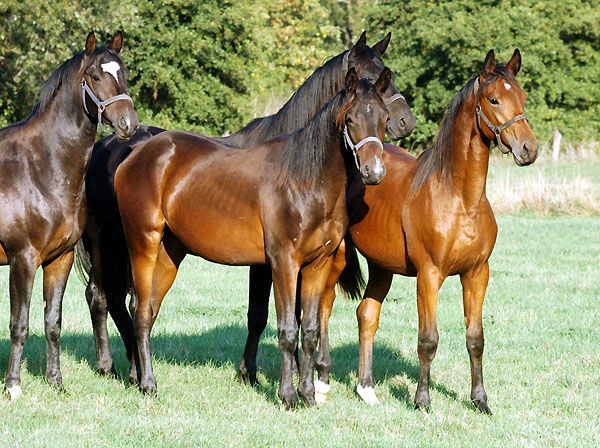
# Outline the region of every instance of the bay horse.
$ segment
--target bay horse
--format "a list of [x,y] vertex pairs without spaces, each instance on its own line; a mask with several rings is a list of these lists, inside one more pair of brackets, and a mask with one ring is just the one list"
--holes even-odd
[[[434,144],[416,159],[401,148],[385,145],[384,154],[387,176],[375,189],[355,181],[348,188],[347,205],[350,219],[349,236],[344,250],[354,252],[356,247],[367,260],[369,273],[368,283],[357,312],[360,348],[357,393],[369,404],[377,403],[372,374],[372,350],[382,304],[390,288],[393,275],[416,276],[417,282],[419,379],[414,402],[416,408],[428,408],[430,404],[429,389],[430,367],[436,353],[438,342],[436,315],[438,291],[446,277],[459,274],[462,285],[467,349],[470,359],[472,384],[470,397],[476,408],[483,413],[490,413],[482,375],[482,360],[484,345],[482,309],[489,276],[488,260],[492,252],[497,234],[497,226],[492,209],[486,196],[486,183],[491,142],[495,142],[504,154],[511,152],[517,166],[529,165],[537,159],[538,143],[523,112],[526,96],[515,78],[521,67],[521,55],[517,48],[507,64],[497,64],[493,50],[488,52],[481,73],[471,78],[453,99],[441,122]],[[353,261],[356,266],[347,266],[355,277],[354,284],[360,283],[360,270],[355,257],[344,257],[342,247],[336,257],[321,305],[321,352],[320,356],[329,359],[327,324],[335,296],[334,287],[347,259]],[[329,364],[316,362],[319,375],[316,385],[324,393],[316,398],[323,402],[329,389]]]
[[127,70],[119,55],[123,40],[122,32],[118,32],[108,47],[97,47],[94,33],[90,31],[86,41],[85,49],[60,65],[46,81],[40,93],[40,98],[27,119],[0,130],[0,264],[10,266],[10,317],[11,349],[5,381],[5,386],[12,400],[21,395],[20,370],[23,348],[28,336],[30,300],[36,270],[41,265],[44,273],[43,280],[44,315],[46,339],[46,379],[52,385],[62,387],[59,338],[61,329],[62,297],[73,261],[74,247],[81,235],[84,224],[84,176],[95,139],[97,125],[103,121],[114,127],[118,137],[124,139],[131,137],[137,129],[138,121],[131,98],[126,94]]
[[203,136],[181,131],[166,131],[138,146],[117,169],[114,182],[130,259],[136,302],[133,312],[133,324],[140,364],[140,389],[149,394],[157,392],[150,355],[149,336],[164,297],[174,280],[180,263],[188,252],[213,262],[231,265],[269,265],[272,271],[278,320],[279,347],[282,355],[279,396],[287,409],[297,405],[292,380],[294,356],[298,341],[298,326],[295,314],[298,278],[301,274],[302,352],[298,392],[307,405],[314,404],[314,353],[318,339],[318,307],[334,253],[346,232],[348,220],[345,204],[347,173],[360,172],[361,179],[368,184],[378,184],[386,173],[381,161],[382,141],[389,115],[380,94],[388,89],[392,72],[386,67],[374,84],[364,78],[360,80],[352,67],[346,75],[344,88],[311,119],[306,127],[291,134],[274,138],[252,149],[230,148]]
[[[97,142],[94,147],[86,177],[87,211],[88,217],[82,240],[76,251],[77,266],[83,278],[87,277],[86,297],[90,310],[95,338],[97,369],[100,374],[114,373],[114,365],[110,351],[107,327],[107,312],[111,315],[124,342],[128,359],[132,360],[134,345],[133,325],[126,304],[129,264],[113,182],[116,169],[135,146],[166,130],[157,127],[142,125],[131,140],[124,142],[112,135]],[[377,79],[385,67],[381,57],[386,51],[391,38],[391,32],[370,48],[366,42],[366,35],[364,31],[353,47],[334,57],[315,71],[276,114],[254,120],[244,128],[229,136],[212,139],[222,144],[238,148],[253,147],[274,137],[291,133],[306,126],[308,122],[321,107],[343,88],[346,74],[353,66],[360,78]],[[390,116],[386,130],[394,140],[409,135],[415,127],[415,120],[406,101],[396,88],[393,78],[383,95]],[[267,266],[251,266],[250,271],[250,291],[253,296],[260,294],[260,299],[250,300],[252,304],[268,302],[271,283],[271,269]],[[246,352],[256,352],[257,343],[247,344]],[[249,376],[243,362],[240,367],[244,380]],[[130,372],[130,381],[137,381],[137,373],[133,368]]]

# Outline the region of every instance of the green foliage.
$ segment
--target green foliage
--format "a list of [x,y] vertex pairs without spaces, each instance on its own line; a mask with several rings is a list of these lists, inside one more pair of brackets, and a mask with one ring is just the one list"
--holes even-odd
[[518,79],[521,85],[529,95],[526,109],[532,128],[541,141],[549,139],[553,130],[558,129],[570,139],[594,139],[600,129],[600,123],[597,119],[600,112],[600,42],[598,35],[600,28],[600,12],[595,1],[569,0],[560,2],[518,1],[477,1],[469,0],[434,2],[406,2],[395,0],[372,1],[365,23],[372,29],[391,30],[394,36],[390,50],[385,59],[396,73],[396,84],[406,95],[417,119],[417,127],[411,139],[412,144],[428,145],[450,100],[469,78],[480,70],[487,50],[494,48],[499,61],[506,62],[517,47],[522,51],[523,63]]
[[498,60],[507,61],[516,46],[521,50],[524,63],[518,80],[529,95],[526,109],[532,128],[542,143],[558,128],[571,141],[596,139],[600,126],[600,50],[600,11],[595,2],[582,0],[556,2],[524,0],[418,2],[394,0],[250,0],[246,1],[140,0],[62,1],[52,0],[4,0],[0,5],[0,126],[25,118],[35,101],[41,83],[57,65],[82,48],[88,31],[95,29],[101,42],[108,42],[118,28],[125,32],[124,58],[131,72],[129,87],[143,122],[165,127],[188,129],[213,135],[236,130],[267,108],[262,104],[273,98],[287,98],[324,60],[346,49],[365,28],[372,44],[391,30],[393,39],[384,61],[396,72],[396,85],[407,97],[417,119],[417,127],[412,137],[403,142],[405,146],[422,147],[431,143],[439,121],[451,98],[481,66],[487,50],[495,48]]

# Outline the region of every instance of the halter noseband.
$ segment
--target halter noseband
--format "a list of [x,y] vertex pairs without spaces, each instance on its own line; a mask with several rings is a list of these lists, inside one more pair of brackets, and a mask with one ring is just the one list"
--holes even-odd
[[88,94],[97,107],[98,111],[98,122],[102,130],[106,130],[102,122],[102,114],[106,107],[116,101],[121,100],[129,100],[133,105],[133,101],[129,95],[125,94],[120,94],[103,101],[101,101],[97,98],[89,87],[84,78],[82,81],[82,93],[83,103],[84,109],[86,113],[90,114],[87,108],[86,101],[86,93]]
[[363,139],[355,145],[352,141],[349,135],[347,125],[345,125],[343,133],[345,138],[346,145],[348,146],[352,153],[354,157],[355,163],[358,170],[360,170],[360,165],[358,159],[357,153],[360,148],[365,144],[369,142],[377,142],[383,151],[383,144],[378,137],[370,136]]

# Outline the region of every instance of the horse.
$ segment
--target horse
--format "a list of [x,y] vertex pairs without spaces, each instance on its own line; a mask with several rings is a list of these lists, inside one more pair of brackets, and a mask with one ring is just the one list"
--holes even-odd
[[[90,309],[95,338],[97,371],[104,375],[114,373],[114,364],[111,356],[106,321],[108,312],[113,319],[126,347],[127,357],[131,362],[135,346],[131,316],[128,312],[125,299],[129,288],[127,273],[129,269],[127,253],[113,182],[116,169],[135,146],[166,130],[156,127],[142,125],[131,141],[123,142],[112,135],[97,142],[93,150],[86,178],[86,186],[88,218],[81,244],[77,246],[76,254],[77,266],[82,278],[87,278],[86,298]],[[367,45],[364,31],[353,47],[334,57],[315,71],[276,114],[254,120],[244,128],[227,137],[213,138],[218,143],[233,147],[253,147],[276,136],[288,134],[306,126],[315,113],[342,88],[347,71],[353,66],[360,77],[376,79],[385,67],[381,57],[386,51],[391,38],[390,32],[372,47]],[[383,95],[390,117],[387,127],[388,134],[395,139],[409,135],[415,127],[415,120],[405,99],[396,88],[392,79]],[[258,278],[269,277],[266,292],[267,303],[269,297],[271,272],[268,266],[251,266],[250,271],[251,296]],[[137,382],[136,372],[133,368],[130,372],[130,381]],[[242,377],[247,379],[246,369],[242,363]]]
[[307,405],[314,405],[314,353],[318,338],[318,307],[333,256],[346,231],[348,219],[345,203],[347,176],[358,172],[365,183],[378,184],[385,175],[385,168],[381,161],[383,135],[389,115],[380,94],[387,89],[391,80],[391,71],[386,67],[375,83],[359,78],[352,67],[346,75],[344,88],[311,119],[306,127],[291,134],[277,137],[251,149],[232,148],[200,135],[181,131],[166,131],[138,146],[117,169],[114,182],[131,264],[132,279],[137,299],[133,312],[134,329],[140,366],[140,389],[147,394],[156,393],[156,382],[152,369],[149,342],[150,333],[165,295],[174,281],[179,265],[187,253],[221,264],[236,265],[269,265],[272,271],[278,320],[279,345],[281,353],[281,379],[278,395],[287,409],[297,405],[292,380],[294,358],[298,337],[298,326],[295,315],[297,283],[301,292],[303,354],[300,364],[299,394]]
[[[359,333],[359,363],[357,393],[369,404],[378,403],[372,375],[372,349],[382,304],[390,288],[393,274],[417,277],[417,286],[419,379],[414,402],[416,408],[428,409],[430,405],[429,389],[430,367],[436,353],[438,342],[436,315],[438,291],[446,277],[459,274],[462,286],[467,348],[470,359],[472,384],[470,397],[475,407],[483,413],[490,413],[482,375],[482,360],[484,348],[482,309],[489,276],[488,261],[494,246],[498,230],[493,211],[486,196],[486,181],[492,140],[504,154],[511,153],[517,166],[529,165],[537,159],[538,143],[523,112],[526,96],[516,79],[521,66],[521,54],[517,48],[507,64],[497,63],[492,49],[486,56],[481,73],[471,78],[452,100],[443,118],[432,146],[416,158],[401,148],[386,144],[383,155],[388,174],[376,189],[353,182],[348,188],[347,204],[350,220],[349,237],[336,256],[321,306],[321,352],[320,357],[329,360],[327,324],[335,296],[334,286],[340,274],[348,270],[353,280],[350,285],[361,284],[361,275],[356,256],[344,256],[344,250],[356,253],[356,247],[367,260],[369,275],[365,292],[357,310]],[[316,398],[323,402],[329,389],[329,363],[318,363],[319,375],[316,385],[324,393]],[[352,260],[354,265],[345,265],[346,260]]]
[[135,133],[139,122],[132,100],[126,93],[127,70],[119,55],[123,41],[123,34],[118,31],[109,47],[96,46],[97,41],[92,30],[87,37],[85,49],[61,64],[46,81],[40,93],[40,98],[27,119],[0,130],[0,264],[10,266],[10,321],[11,349],[5,381],[5,386],[12,400],[21,395],[20,370],[23,348],[28,336],[30,302],[35,273],[38,267],[43,267],[43,289],[47,363],[45,377],[51,385],[62,388],[59,338],[61,329],[62,297],[73,261],[74,247],[81,235],[84,225],[84,177],[96,134],[97,125],[104,122],[114,127],[118,138],[127,139]]

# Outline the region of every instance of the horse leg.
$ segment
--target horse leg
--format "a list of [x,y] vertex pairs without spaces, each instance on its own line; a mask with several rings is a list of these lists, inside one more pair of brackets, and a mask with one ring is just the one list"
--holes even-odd
[[302,352],[298,390],[300,396],[308,406],[315,404],[315,388],[314,384],[315,354],[319,338],[319,309],[321,300],[330,272],[334,257],[330,255],[325,262],[319,259],[303,268],[301,272],[302,276],[301,302],[302,308],[301,329],[302,327]]
[[98,245],[98,240],[95,227],[89,222],[93,219],[90,215],[86,227],[86,231],[82,239],[85,249],[90,255],[91,267],[87,286],[85,292],[85,296],[89,307],[93,330],[96,352],[96,363],[97,371],[102,375],[109,375],[115,373],[112,357],[110,351],[109,339],[107,327],[107,314],[108,310],[105,290],[103,288],[100,251]]
[[258,384],[256,373],[257,373],[256,360],[259,341],[260,337],[266,326],[268,318],[268,312],[269,298],[272,281],[271,267],[267,265],[256,265],[250,267],[249,292],[248,325],[248,335],[244,351],[243,358],[240,364],[239,368],[242,379],[245,383],[249,382],[253,386]]
[[285,257],[278,253],[277,259],[270,259],[277,316],[279,346],[281,353],[281,377],[278,395],[287,409],[295,407],[296,403],[295,392],[293,386],[294,356],[298,341],[298,327],[295,314],[296,290],[299,265],[291,256]]
[[359,364],[357,393],[365,402],[371,405],[380,403],[375,393],[373,377],[373,352],[374,338],[378,327],[380,314],[382,303],[390,289],[393,273],[372,263],[369,263],[369,278],[363,299],[357,309],[357,316],[359,331]]
[[28,337],[29,323],[29,310],[33,284],[39,253],[32,250],[27,252],[23,252],[10,260],[10,309],[11,315],[10,319],[11,349],[5,381],[5,387],[12,400],[22,396],[22,390],[20,384],[20,375],[23,347]]
[[417,302],[419,321],[418,348],[418,353],[420,361],[420,371],[417,389],[414,401],[415,405],[415,409],[426,409],[430,407],[429,385],[430,377],[430,367],[436,353],[439,337],[437,329],[436,313],[437,309],[438,293],[440,287],[443,279],[437,268],[432,266],[418,270],[417,276]]
[[483,264],[476,266],[469,271],[461,275],[461,281],[463,288],[463,299],[466,328],[466,345],[470,358],[472,383],[471,394],[471,399],[476,408],[482,412],[488,414],[492,414],[487,402],[487,397],[484,386],[482,371],[482,359],[484,348],[484,338],[482,324],[482,308],[489,278],[489,266],[487,262]]
[[62,301],[68,278],[74,259],[74,251],[73,250],[63,254],[48,264],[43,264],[43,288],[46,343],[46,379],[50,384],[60,388],[62,387],[62,379],[60,369],[60,346],[59,342],[61,330],[62,314]]
[[343,239],[333,259],[332,266],[325,284],[325,289],[320,302],[319,316],[320,334],[320,348],[316,363],[316,367],[318,372],[318,378],[315,382],[315,399],[317,403],[324,403],[327,399],[330,388],[329,376],[332,364],[330,353],[328,330],[328,324],[335,298],[335,287],[340,276],[346,264],[345,253],[345,243]]

